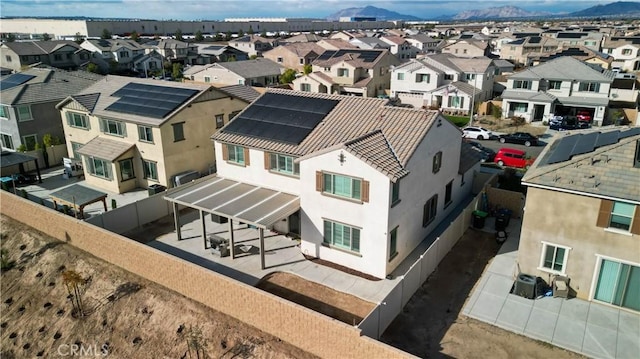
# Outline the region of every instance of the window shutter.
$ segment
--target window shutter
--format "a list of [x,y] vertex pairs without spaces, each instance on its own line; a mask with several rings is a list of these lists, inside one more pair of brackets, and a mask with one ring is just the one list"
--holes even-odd
[[609,200],[602,200],[601,203],[597,220],[596,226],[600,227],[605,228],[609,227],[609,222],[614,202]]
[[71,118],[71,114],[68,112],[66,112],[66,114],[67,124],[71,126],[72,123]]
[[264,166],[265,170],[270,170],[270,153],[265,151],[264,154]]
[[361,197],[363,202],[369,202],[369,189],[370,185],[369,181],[367,181],[363,180],[362,183],[361,193]]
[[640,206],[636,205],[634,217],[633,217],[630,229],[630,232],[637,235],[640,235]]
[[226,144],[222,144],[222,159],[226,161],[229,159],[228,152],[228,145]]
[[244,154],[244,158],[245,166],[250,166],[250,162],[249,149],[245,147],[244,149],[243,147]]
[[321,192],[322,192],[323,188],[323,173],[320,171],[316,171],[316,191]]

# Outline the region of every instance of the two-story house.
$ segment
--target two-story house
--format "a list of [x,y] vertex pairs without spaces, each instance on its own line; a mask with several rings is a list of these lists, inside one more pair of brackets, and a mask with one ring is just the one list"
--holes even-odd
[[[134,58],[145,54],[146,50],[145,48],[135,41],[124,39],[87,39],[82,42],[80,46],[98,57],[107,64],[114,63],[118,69],[134,69]],[[160,64],[162,64],[162,59],[160,59]]]
[[64,140],[63,122],[59,111],[55,109],[56,104],[67,96],[71,95],[88,87],[100,80],[103,76],[83,71],[68,71],[41,65],[27,70],[0,78],[0,132],[3,150],[15,150],[20,149],[31,150],[35,149],[37,144],[42,145],[44,136],[49,135],[62,141]]
[[[564,31],[560,32],[556,32],[551,34],[562,46],[582,46],[594,51],[600,51],[603,39],[605,35],[604,33],[600,33],[597,31],[586,32],[572,31]],[[547,35],[543,33],[543,35]]]
[[389,51],[395,56],[402,62],[404,62],[412,58],[415,58],[418,52],[416,48],[409,42],[404,37],[398,36],[383,36],[379,39],[390,45]]
[[4,42],[0,45],[1,54],[0,59],[0,66],[15,71],[20,71],[28,66],[36,64],[43,64],[63,69],[76,69],[82,64],[90,60],[90,53],[82,48],[73,41],[63,40],[49,41],[6,42]]
[[492,98],[496,68],[492,60],[486,57],[472,58],[461,58],[448,54],[436,54],[413,60],[395,67],[392,71],[391,82],[391,96],[397,98],[402,102],[418,107],[425,106],[437,108],[447,111],[469,113],[471,106]]
[[475,40],[471,39],[461,39],[442,45],[440,51],[446,54],[451,54],[458,57],[464,57],[469,58],[486,56],[490,56],[490,45],[488,41]]
[[541,36],[527,36],[511,42],[503,44],[500,51],[500,58],[503,59],[508,60],[516,64],[525,65],[530,65],[531,61],[530,58],[540,57],[546,54],[552,53],[562,48],[562,44],[557,40],[551,37]]
[[314,42],[291,42],[279,46],[263,53],[263,57],[272,61],[288,69],[294,69],[299,72],[303,72],[305,65],[309,65],[325,51],[325,49]]
[[439,51],[439,46],[443,40],[431,37],[423,33],[419,33],[419,34],[408,36],[405,38],[412,46],[416,48],[418,53],[423,54],[428,54],[435,53]]
[[640,312],[640,128],[620,128],[592,131],[556,136],[544,150],[522,179],[522,183],[528,187],[518,252],[518,266],[521,272],[541,277],[550,283],[558,276],[567,278],[572,293],[579,298],[591,301],[595,301]]
[[112,192],[120,193],[157,184],[172,187],[172,178],[177,174],[188,171],[195,171],[206,174],[215,163],[213,149],[209,138],[217,129],[222,127],[247,106],[248,102],[219,89],[203,84],[189,84],[116,76],[107,76],[102,80],[58,103],[57,108],[62,115],[68,152],[74,159],[81,159],[87,184]]
[[563,56],[526,69],[508,76],[506,88],[502,94],[502,108],[503,116],[508,117],[521,116],[527,121],[538,121],[553,115],[575,115],[579,111],[590,113],[593,125],[601,125],[605,116],[605,111],[609,103],[610,88],[615,76],[613,72],[595,66],[591,66],[570,56]]
[[184,71],[183,75],[185,80],[203,83],[209,83],[222,86],[239,84],[242,85],[261,87],[271,86],[279,84],[280,75],[285,71],[284,67],[274,61],[264,58],[259,58],[254,60],[236,61],[217,63],[206,65],[195,65]]
[[553,52],[541,54],[538,56],[530,56],[529,59],[532,66],[535,66],[543,62],[551,60],[558,57],[566,56],[570,56],[575,58],[588,64],[592,64],[597,65],[605,69],[611,69],[611,65],[614,60],[613,56],[600,52],[591,50],[591,49],[581,46],[567,46]]
[[293,82],[294,90],[309,92],[324,93],[352,94],[357,96],[370,97],[385,95],[385,91],[390,87],[390,68],[399,64],[399,60],[387,50],[342,49],[334,51],[326,51],[312,63],[313,67],[313,73],[296,78]]
[[233,61],[242,61],[250,59],[246,53],[241,51],[233,47],[225,45],[213,45],[209,43],[205,43],[203,44],[196,44],[198,48],[198,53],[201,58],[208,59],[207,63],[224,62]]
[[146,42],[141,45],[145,48],[146,54],[154,51],[158,53],[163,57],[164,61],[168,61],[172,63],[180,63],[184,65],[192,65],[197,64],[198,57],[198,48],[196,44],[181,41],[173,39],[159,39]]
[[640,70],[640,43],[639,38],[612,37],[612,38],[605,40],[605,41],[602,47],[602,52],[611,55],[614,59],[612,64],[612,68],[617,68],[624,71],[636,71]]
[[265,52],[269,50],[278,45],[277,40],[272,40],[262,37],[258,35],[247,35],[242,37],[236,38],[228,42],[228,45],[246,53],[250,56],[256,56],[260,57]]
[[474,151],[466,151],[462,143],[460,130],[436,111],[388,106],[388,101],[383,99],[307,93],[278,89],[270,89],[212,137],[216,149],[217,177],[188,187],[189,197],[181,196],[179,200],[182,205],[197,205],[198,209],[260,228],[295,234],[301,238],[300,250],[306,255],[323,259],[380,278],[392,272],[440,222],[448,213],[470,194],[472,180],[479,163]]

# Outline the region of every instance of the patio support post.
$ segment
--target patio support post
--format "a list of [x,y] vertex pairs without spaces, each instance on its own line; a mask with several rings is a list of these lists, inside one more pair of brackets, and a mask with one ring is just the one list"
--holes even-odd
[[38,181],[38,183],[43,183],[41,174],[37,159],[35,159],[36,170]]
[[228,220],[229,240],[230,245],[229,247],[231,258],[232,259],[236,258],[235,257],[235,253],[234,246],[235,248],[234,239],[233,220],[234,219],[229,218]]
[[174,202],[173,205],[174,217],[174,221],[177,235],[177,239],[178,241],[182,240],[181,232],[181,228],[179,211],[179,207],[178,203]]
[[202,229],[202,235],[205,251],[207,248],[207,236],[206,229],[205,216],[203,211],[201,210],[199,210],[200,217]]
[[265,268],[265,262],[264,243],[264,230],[263,228],[259,228],[259,237],[260,247],[261,265],[261,269],[264,270]]

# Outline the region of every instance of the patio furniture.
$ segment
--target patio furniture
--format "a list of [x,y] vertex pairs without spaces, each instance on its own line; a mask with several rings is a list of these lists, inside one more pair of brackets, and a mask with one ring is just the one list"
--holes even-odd
[[212,254],[216,254],[221,257],[225,257],[229,256],[228,240],[218,236],[211,234],[213,235],[209,235],[209,241],[210,247]]
[[553,281],[552,289],[553,293],[553,297],[568,298],[569,292],[569,278],[564,276],[556,276]]

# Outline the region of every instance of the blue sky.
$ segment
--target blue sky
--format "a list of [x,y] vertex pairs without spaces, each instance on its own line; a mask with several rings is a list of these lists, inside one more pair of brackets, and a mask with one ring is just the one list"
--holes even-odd
[[371,1],[359,0],[243,0],[118,0],[0,0],[0,16],[75,16],[162,19],[189,20],[219,20],[231,17],[304,17],[323,18],[341,9],[371,5],[400,13],[425,18],[431,18],[443,15],[450,15],[467,10],[480,9],[498,6],[513,5],[529,11],[544,11],[554,13],[563,13],[576,11],[600,4],[604,5],[614,1],[550,0],[531,1],[527,0],[489,0],[485,1],[453,0],[448,1],[440,0],[375,0]]

